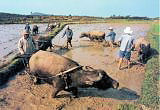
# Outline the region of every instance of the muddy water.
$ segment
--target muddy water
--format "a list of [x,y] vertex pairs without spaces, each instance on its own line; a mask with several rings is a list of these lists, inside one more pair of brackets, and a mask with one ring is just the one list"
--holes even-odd
[[[106,71],[109,76],[118,81],[120,85],[119,89],[99,90],[95,88],[88,88],[84,89],[82,88],[78,88],[78,92],[79,98],[74,99],[70,98],[70,94],[63,91],[58,94],[58,98],[50,98],[53,90],[51,85],[46,84],[36,85],[32,85],[32,84],[28,75],[17,75],[4,87],[0,89],[0,109],[5,110],[63,110],[93,110],[117,110],[118,104],[129,102],[130,103],[136,101],[141,93],[141,86],[143,81],[144,75],[144,70],[145,68],[139,65],[134,65],[129,69],[125,69],[126,65],[127,64],[123,63],[124,70],[118,70],[115,60],[118,48],[103,47],[101,43],[95,42],[90,42],[87,38],[79,39],[80,33],[95,29],[98,30],[108,32],[107,28],[110,26],[114,27],[118,38],[123,32],[123,28],[128,25],[120,24],[93,24],[89,25],[86,24],[82,25],[71,25],[70,27],[73,29],[74,33],[73,43],[73,47],[68,50],[66,49],[62,49],[56,52],[64,56],[72,59],[82,65],[88,65],[94,68],[98,69],[102,69]],[[149,29],[149,25],[143,24],[133,24],[128,26],[131,26],[134,30],[134,34],[137,38],[142,32],[146,33]],[[63,34],[64,30],[61,31],[56,37],[53,41],[54,44],[63,46],[65,42],[66,38],[60,38]],[[131,61],[135,60],[136,53],[134,51]]]
[[[63,54],[66,58],[67,57],[76,61],[80,64],[83,65],[87,65],[97,69],[102,69],[106,71],[109,75],[115,79],[120,82],[120,87],[123,88],[127,88],[128,90],[135,91],[135,94],[136,92],[139,96],[141,92],[141,85],[143,80],[144,74],[143,68],[138,65],[134,65],[131,69],[125,69],[126,65],[125,63],[123,64],[124,68],[124,70],[118,70],[117,65],[115,61],[116,58],[118,53],[118,48],[114,48],[104,47],[103,48],[102,43],[94,42],[90,42],[89,39],[85,38],[79,39],[80,33],[85,32],[93,30],[97,30],[105,32],[106,34],[110,31],[106,30],[110,27],[113,27],[117,35],[116,36],[116,41],[122,34],[123,36],[123,31],[126,26],[130,26],[133,30],[133,35],[135,39],[141,36],[145,36],[146,35],[148,30],[149,30],[149,25],[145,24],[132,24],[128,25],[122,24],[82,24],[80,25],[71,25],[70,27],[73,31],[73,47],[69,49],[71,50],[65,51],[61,51],[63,52],[59,54]],[[63,35],[65,29],[56,36],[56,37],[52,42],[53,44],[58,45],[64,46],[66,42],[66,38],[61,38]],[[136,59],[132,58],[133,62]],[[133,54],[137,54],[135,53],[133,52]]]
[[[17,52],[17,45],[18,41],[22,35],[23,29],[24,31],[25,24],[6,24],[4,25],[0,25],[0,60],[3,60],[3,56],[4,57]],[[47,24],[37,24],[39,27],[39,32],[43,33],[45,30],[47,26]],[[34,24],[30,25],[31,26],[31,30],[32,28]]]

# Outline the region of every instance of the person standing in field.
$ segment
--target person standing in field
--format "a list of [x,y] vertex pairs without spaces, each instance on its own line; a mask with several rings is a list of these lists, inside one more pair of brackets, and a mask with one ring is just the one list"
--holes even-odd
[[132,34],[133,32],[130,27],[126,27],[124,30],[124,35],[121,36],[118,40],[118,42],[120,42],[119,59],[119,61],[118,68],[121,69],[121,65],[123,61],[124,57],[127,61],[127,67],[130,68],[130,63],[131,51],[134,46],[134,40]]
[[105,37],[110,37],[109,44],[113,49],[114,46],[116,33],[114,32],[112,27],[111,27],[107,30],[110,30],[110,33]]
[[29,33],[25,31],[24,30],[23,35],[20,39],[18,43],[18,49],[21,55],[24,56],[25,63],[29,64],[28,63],[29,58],[35,51],[36,53],[36,48],[35,43],[33,39],[29,34]]
[[68,42],[72,48],[72,42],[71,44],[73,33],[73,31],[68,27],[70,26],[68,26],[63,35],[62,38],[66,35],[67,37],[67,49],[68,47]]
[[30,33],[31,29],[29,23],[27,23],[25,27],[26,32],[29,33]]

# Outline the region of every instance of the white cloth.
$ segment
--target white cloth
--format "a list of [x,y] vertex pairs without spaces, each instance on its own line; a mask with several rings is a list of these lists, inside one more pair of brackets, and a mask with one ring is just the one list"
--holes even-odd
[[24,39],[24,37],[21,38],[18,43],[18,49],[21,54],[32,54],[36,49],[35,44],[34,46],[34,42],[32,38],[32,37],[29,36],[27,39]]
[[121,42],[120,49],[122,51],[130,51],[132,47],[134,40],[132,36],[128,34],[125,34],[123,35],[117,40]]

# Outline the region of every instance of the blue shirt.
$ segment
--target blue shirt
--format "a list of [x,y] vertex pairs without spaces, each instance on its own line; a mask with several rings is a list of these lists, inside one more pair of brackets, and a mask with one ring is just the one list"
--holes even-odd
[[31,30],[30,26],[27,24],[25,27],[26,32],[30,32]]
[[125,34],[123,35],[117,40],[121,42],[120,49],[122,51],[131,51],[131,49],[133,45],[134,40],[132,36],[128,34]]
[[73,33],[71,29],[66,29],[63,35],[63,38],[66,34],[67,38],[72,38],[73,34]]
[[110,37],[110,40],[114,42],[115,40],[116,33],[115,32],[111,32],[105,37]]

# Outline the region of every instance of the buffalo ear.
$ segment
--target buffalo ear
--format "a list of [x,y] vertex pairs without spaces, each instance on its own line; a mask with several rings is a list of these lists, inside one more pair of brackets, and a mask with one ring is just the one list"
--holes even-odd
[[96,69],[91,68],[93,67],[87,66],[83,66],[83,70],[88,71],[94,71]]

